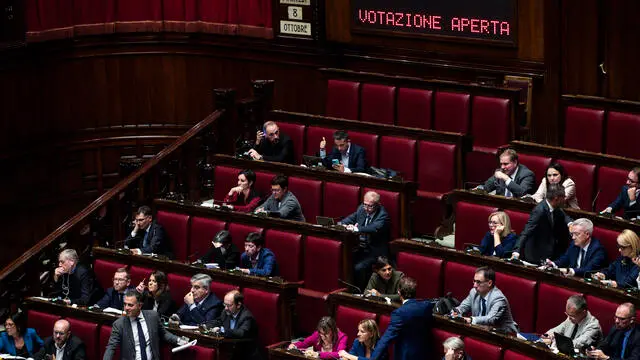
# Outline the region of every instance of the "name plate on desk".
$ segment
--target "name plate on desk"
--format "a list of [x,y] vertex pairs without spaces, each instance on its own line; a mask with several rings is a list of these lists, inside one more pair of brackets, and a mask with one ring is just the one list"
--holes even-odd
[[323,36],[323,31],[321,31],[323,20],[323,9],[319,4],[319,0],[278,0],[277,7],[273,12],[274,16],[274,31],[276,37],[295,39],[318,40]]

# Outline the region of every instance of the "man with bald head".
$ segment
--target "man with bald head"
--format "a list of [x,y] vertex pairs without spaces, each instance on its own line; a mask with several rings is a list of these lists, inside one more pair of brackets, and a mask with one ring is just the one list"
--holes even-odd
[[71,334],[70,323],[66,320],[62,319],[55,322],[53,330],[53,336],[46,338],[43,346],[34,356],[35,360],[53,359],[54,357],[58,360],[84,360],[86,356],[86,351],[85,346],[81,339],[76,336]]
[[233,353],[232,359],[236,360],[260,360],[261,356],[257,346],[258,332],[257,324],[253,315],[244,305],[244,296],[239,290],[232,290],[225,295],[224,300],[224,307],[225,309],[219,317],[206,325],[213,327],[213,331],[222,335],[226,338],[252,340],[242,343],[243,345],[236,348]]
[[598,349],[593,349],[587,352],[588,358],[599,359],[610,359],[614,360],[623,359],[640,359],[640,331],[635,322],[636,313],[635,306],[631,303],[622,303],[616,310],[614,319],[615,323],[606,338],[599,344]]

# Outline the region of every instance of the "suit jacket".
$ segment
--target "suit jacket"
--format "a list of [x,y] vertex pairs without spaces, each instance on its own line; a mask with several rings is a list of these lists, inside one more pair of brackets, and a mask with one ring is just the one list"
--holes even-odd
[[375,350],[369,359],[374,360],[378,360],[383,358],[387,353],[387,348],[395,339],[394,352],[394,359],[401,360],[428,359],[432,353],[430,347],[431,341],[430,336],[432,327],[434,322],[432,313],[434,304],[429,301],[420,301],[413,299],[409,299],[402,306],[391,313],[391,319],[387,329],[382,337],[376,345]]
[[262,358],[257,344],[258,338],[258,326],[255,319],[250,311],[243,305],[237,315],[234,329],[231,329],[231,321],[232,317],[227,311],[223,311],[220,316],[211,322],[209,326],[214,327],[224,327],[224,337],[234,339],[247,339],[251,341],[244,342],[234,350],[233,359],[242,360],[248,359],[253,360],[258,360]]
[[391,278],[386,282],[377,272],[373,272],[365,289],[366,290],[370,290],[374,289],[378,291],[381,295],[379,296],[387,297],[394,301],[399,302],[400,298],[398,294],[399,282],[404,276],[403,272],[393,269]]
[[290,137],[284,133],[280,132],[279,142],[275,145],[265,138],[261,141],[259,145],[253,147],[262,156],[265,161],[278,162],[290,164],[294,164],[294,156],[293,143]]
[[[280,201],[276,200],[273,194],[268,198],[260,208],[270,212],[279,212],[282,219],[292,220],[304,222],[305,218],[302,212],[301,206],[298,200],[292,192],[288,191]],[[278,207],[278,202],[280,204]]]
[[[55,359],[58,360],[85,360],[86,356],[86,349],[85,345],[80,338],[72,334],[68,339],[65,345],[64,350],[64,354],[62,359]],[[40,351],[34,355],[34,360],[44,360],[46,355],[56,355],[56,350],[55,343],[52,337],[49,337],[44,340],[44,344]]]
[[522,259],[532,263],[538,264],[548,258],[553,259],[560,257],[567,248],[571,238],[567,224],[573,220],[561,209],[554,209],[553,216],[551,212],[547,201],[543,201],[534,208],[531,213],[526,225],[517,242],[514,251],[519,253]]
[[373,214],[371,220],[367,226],[364,225],[367,217],[367,213],[361,204],[356,211],[342,220],[340,223],[346,225],[351,225],[358,224],[358,232],[367,236],[364,239],[361,238],[360,249],[369,253],[371,257],[375,257],[383,255],[387,256],[389,252],[388,248],[388,244],[390,240],[390,219],[384,207],[380,204],[377,210]]
[[505,182],[495,178],[495,176],[490,177],[485,183],[482,188],[488,192],[494,191],[495,189],[497,195],[505,196],[505,190],[508,188],[514,197],[521,197],[527,194],[531,194],[535,183],[535,176],[532,171],[522,164],[518,164],[517,171],[515,178],[511,181],[508,187]]
[[[43,344],[43,341],[36,333],[35,329],[31,328],[27,328],[27,331],[25,332],[24,339],[25,346],[27,351],[30,355],[39,350]],[[16,355],[16,351],[15,343],[13,337],[8,336],[6,332],[2,332],[0,335],[0,353],[6,353],[12,355]]]
[[495,286],[486,296],[486,316],[481,316],[481,301],[482,297],[477,292],[475,288],[472,288],[469,294],[456,309],[461,314],[471,313],[472,320],[472,324],[487,325],[510,332],[518,332],[517,325],[513,319],[510,308],[509,302],[502,292]]
[[[103,297],[98,301],[96,303],[100,308],[104,309],[108,307],[123,310],[123,299],[124,293],[120,294],[112,287],[107,289]],[[134,287],[130,286],[125,290],[135,289]]]
[[[349,162],[348,167],[351,172],[366,172],[367,168],[368,168],[366,160],[366,153],[364,148],[355,144],[351,143],[349,150]],[[342,153],[338,149],[334,147],[331,153],[324,157],[322,160],[323,165],[328,169],[333,169],[332,160],[336,159],[341,162],[342,158]]]
[[588,248],[584,259],[582,259],[580,268],[577,267],[577,261],[581,248],[572,243],[564,254],[553,262],[558,266],[561,268],[573,268],[576,276],[584,277],[585,272],[589,272],[603,268],[606,264],[606,251],[598,239],[592,238]]
[[247,253],[242,253],[240,261],[240,267],[245,269],[249,269],[251,275],[266,276],[278,276],[279,272],[276,260],[275,254],[270,250],[266,248],[261,248],[258,255],[258,260],[255,268],[252,267],[251,261]]
[[617,212],[620,208],[624,209],[624,218],[627,219],[635,218],[640,216],[640,202],[636,201],[633,205],[630,205],[630,200],[627,192],[629,187],[626,185],[624,185],[616,199],[608,206],[612,208],[612,213]]
[[[358,360],[367,360],[366,355],[366,348],[364,344],[363,344],[356,338],[354,341],[352,346],[349,352],[349,354],[354,355],[358,357]],[[388,353],[384,351],[381,355],[380,360],[387,360],[388,358]],[[375,351],[377,344],[373,347],[372,353],[375,352]]]
[[[574,348],[581,348],[585,346],[589,346],[594,345],[601,341],[603,335],[599,321],[587,311],[587,314],[584,320],[578,324],[578,329],[573,340]],[[567,317],[567,319],[555,327],[546,332],[549,334],[558,333],[568,337],[572,335],[575,325]]]
[[481,242],[480,247],[480,251],[482,255],[489,256],[493,256],[495,250],[495,256],[502,258],[503,257],[512,250],[516,243],[517,237],[515,233],[511,233],[501,240],[501,244],[494,248],[494,240],[493,236],[489,230],[485,235]]
[[72,303],[80,305],[88,305],[95,304],[102,296],[103,292],[98,283],[92,270],[79,263],[75,268],[72,273],[63,275],[59,277],[58,281],[54,283],[54,291],[51,295],[53,298],[59,296],[64,298],[63,284],[68,282],[69,288],[68,297]]
[[611,263],[607,269],[601,272],[605,275],[607,279],[615,280],[618,288],[624,289],[625,288],[636,287],[636,278],[638,277],[640,270],[633,262],[630,258],[619,256],[615,261]]
[[[120,348],[120,356],[121,360],[135,360],[136,355],[134,339],[132,331],[137,331],[137,329],[132,329],[132,324],[129,316],[123,316],[114,321],[111,334],[102,360],[112,360],[115,352],[118,347]],[[158,360],[161,358],[160,345],[160,340],[175,346],[178,342],[178,337],[165,329],[162,324],[159,315],[154,311],[142,310],[148,330],[151,345],[152,360]]]
[[154,310],[156,300],[157,300],[158,304],[157,310],[158,314],[162,317],[169,317],[177,311],[178,307],[168,290],[166,290],[160,294],[157,299],[155,299],[147,290],[143,295],[143,310]]
[[133,238],[130,233],[125,242],[126,246],[131,249],[139,248],[144,253],[152,253],[166,256],[173,260],[174,256],[171,249],[170,241],[164,228],[159,224],[154,221],[149,226],[146,246],[144,246],[144,238],[147,231],[141,230],[137,232],[135,237]]
[[204,263],[217,263],[221,269],[235,269],[239,264],[240,257],[241,253],[235,244],[231,243],[228,249],[222,255],[222,247],[218,248],[212,246],[204,256],[199,259]]
[[[610,356],[610,360],[620,360],[621,356],[623,340],[625,335],[626,330],[620,330],[613,326],[606,338],[600,343],[599,347],[606,355]],[[640,330],[636,324],[632,329],[632,331],[627,342],[627,346],[625,352],[625,359],[631,360],[640,359]]]
[[209,294],[200,305],[190,310],[190,306],[185,303],[177,312],[177,314],[180,318],[182,324],[189,325],[199,325],[218,318],[221,312],[222,312],[223,304],[216,296],[213,292],[209,292]]

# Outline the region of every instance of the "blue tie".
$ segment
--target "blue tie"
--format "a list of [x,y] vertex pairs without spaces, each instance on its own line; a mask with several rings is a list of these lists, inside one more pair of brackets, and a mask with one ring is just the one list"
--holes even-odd
[[143,241],[143,243],[142,247],[145,248],[148,246],[148,237],[149,231],[145,231],[145,235]]
[[141,356],[141,360],[147,360],[147,356],[146,352],[147,342],[145,337],[144,334],[141,323],[139,318],[136,319],[138,333],[138,337],[140,348]]
[[625,352],[627,345],[628,339],[630,335],[632,330],[628,330],[625,334],[625,336],[622,344],[621,355],[621,359],[624,359],[625,357]]
[[486,316],[486,300],[483,298],[481,298],[481,316]]
[[584,249],[581,250],[580,266],[577,267],[580,268],[585,264],[586,253],[586,250]]

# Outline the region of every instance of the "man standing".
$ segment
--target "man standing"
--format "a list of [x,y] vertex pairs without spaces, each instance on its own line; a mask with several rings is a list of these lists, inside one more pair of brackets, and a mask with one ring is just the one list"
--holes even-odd
[[142,206],[138,208],[134,221],[134,228],[125,241],[126,247],[130,249],[132,254],[140,255],[144,253],[147,254],[157,254],[166,256],[172,259],[173,257],[169,240],[163,227],[159,224],[153,221],[152,212],[151,208],[147,206]]
[[123,308],[124,293],[129,289],[135,289],[129,285],[131,281],[129,271],[125,268],[118,268],[114,274],[113,281],[113,287],[106,290],[105,294],[95,305],[103,309],[110,307],[116,309],[122,310]]
[[212,279],[209,275],[199,273],[195,275],[191,278],[191,291],[184,296],[184,305],[178,310],[177,314],[180,318],[182,324],[189,325],[199,325],[217,318],[222,310],[222,303],[214,294],[210,292],[210,286]]
[[377,360],[387,353],[387,347],[395,340],[394,353],[394,358],[398,360],[404,360],[425,359],[430,358],[431,351],[430,346],[431,342],[426,337],[430,335],[433,322],[433,303],[429,301],[419,301],[415,299],[417,283],[413,278],[407,277],[403,277],[400,281],[400,286],[398,292],[403,305],[392,312],[390,322],[386,331],[376,345],[370,360]]
[[569,276],[576,276],[583,277],[585,273],[600,269],[606,266],[606,250],[601,244],[598,239],[592,238],[593,228],[593,223],[588,219],[584,218],[580,218],[572,222],[571,229],[571,235],[573,242],[562,256],[553,261],[546,259],[547,265],[555,268],[559,268],[562,273]]
[[289,136],[283,133],[280,133],[278,125],[274,121],[269,121],[264,123],[263,130],[258,132],[254,148],[248,151],[248,155],[252,157],[255,160],[263,160],[275,162],[279,162],[293,164],[294,158],[293,143]]
[[135,290],[129,290],[125,293],[124,304],[124,310],[127,315],[117,319],[112,326],[112,331],[102,360],[112,360],[114,356],[116,349],[120,347],[120,354],[121,360],[161,360],[160,341],[166,342],[172,345],[183,345],[188,343],[188,339],[184,338],[179,338],[175,335],[165,330],[160,320],[158,313],[152,310],[141,310],[142,306],[142,295]]
[[232,290],[225,295],[224,300],[225,311],[223,311],[219,318],[212,321],[209,325],[213,327],[213,332],[220,333],[226,338],[237,339],[249,339],[249,342],[244,342],[234,350],[232,359],[242,360],[246,359],[253,360],[261,359],[257,343],[258,337],[258,329],[256,321],[252,314],[244,305],[244,295],[237,290]]
[[532,171],[528,169],[525,165],[519,164],[517,152],[512,149],[507,149],[499,155],[500,169],[496,170],[493,176],[488,179],[485,184],[477,187],[488,192],[496,191],[494,194],[509,197],[520,197],[533,192],[533,187],[535,184],[535,177]]
[[71,334],[70,323],[66,320],[62,319],[55,322],[53,330],[53,336],[46,338],[44,341],[43,347],[34,355],[34,360],[45,360],[48,354],[50,356],[55,356],[55,359],[60,360],[84,360],[86,356],[86,350],[85,345],[80,338]]
[[581,295],[573,295],[568,298],[566,305],[566,311],[567,319],[555,327],[547,331],[542,337],[543,342],[550,346],[555,342],[554,335],[556,333],[569,337],[573,340],[574,348],[580,348],[597,344],[602,339],[602,331],[598,320],[588,311],[586,299]]
[[347,132],[342,130],[338,130],[333,134],[334,143],[334,147],[331,153],[327,157],[326,148],[326,141],[324,137],[320,143],[320,155],[323,165],[328,169],[332,168],[340,172],[350,173],[353,172],[365,172],[367,168],[365,149],[357,145],[352,143]]
[[390,240],[390,219],[385,209],[380,203],[380,195],[373,191],[369,191],[364,196],[362,205],[353,213],[339,223],[346,226],[348,230],[359,233],[359,245],[353,256],[353,263],[355,264],[354,273],[356,285],[361,288],[365,287],[371,274],[373,264],[379,256],[389,256],[388,244]]
[[261,235],[257,232],[249,233],[245,241],[245,251],[241,256],[240,266],[241,270],[244,274],[262,276],[276,276],[279,274],[275,254],[270,250],[264,247],[264,241]]
[[102,290],[98,285],[92,270],[79,263],[79,258],[77,252],[72,249],[65,249],[59,255],[58,267],[54,271],[53,275],[55,291],[50,295],[54,297],[59,296],[68,304],[88,305],[94,303],[102,296]]
[[212,241],[213,246],[208,251],[200,260],[202,263],[216,263],[222,269],[233,269],[238,266],[240,257],[240,251],[232,242],[231,234],[226,230],[220,230],[215,236]]
[[538,264],[545,261],[550,258],[558,258],[566,250],[570,237],[568,224],[573,220],[566,215],[562,209],[565,202],[565,192],[564,187],[560,184],[549,184],[547,190],[546,199],[535,207],[532,211],[524,229],[517,241],[512,256],[514,258],[522,258],[528,262]]
[[288,189],[288,178],[281,174],[274,177],[271,182],[271,190],[272,194],[264,203],[264,204],[256,209],[254,213],[275,213],[279,218],[304,222],[305,220],[299,201]]
[[[474,284],[469,294],[453,312],[452,316],[463,316],[465,321],[470,324],[481,325],[486,325],[515,334],[518,330],[517,325],[514,321],[511,312],[509,303],[505,296],[495,285],[495,271],[487,267],[479,267],[474,274]],[[470,316],[464,316],[470,313]]]
[[635,323],[635,306],[630,302],[619,305],[615,313],[615,324],[612,328],[607,336],[600,344],[597,349],[593,349],[587,352],[588,358],[617,360],[626,359],[640,359],[640,330]]
[[638,186],[640,173],[640,167],[635,167],[629,172],[628,177],[618,196],[602,213],[616,213],[620,208],[624,209],[624,218],[629,220],[639,218],[640,216],[640,203],[637,202],[640,189]]

